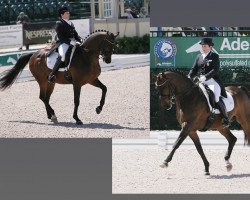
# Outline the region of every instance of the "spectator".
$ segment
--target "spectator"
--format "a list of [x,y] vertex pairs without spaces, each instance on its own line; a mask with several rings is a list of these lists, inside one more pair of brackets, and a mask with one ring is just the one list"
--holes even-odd
[[210,27],[211,33],[210,31],[210,35],[207,35],[212,37],[216,36],[219,36],[219,31],[220,31],[219,27]]
[[[17,18],[16,24],[24,24],[24,25],[28,24],[29,20],[29,18],[24,12],[20,12],[20,13]],[[29,44],[24,45],[26,46],[26,50],[29,49]],[[18,49],[21,50],[22,50],[22,46]]]
[[131,9],[129,8],[125,9],[125,11],[124,16],[128,18],[126,19],[133,19],[134,18],[131,13]]
[[141,7],[139,15],[140,18],[144,18],[148,17],[147,14],[146,7]]
[[17,22],[15,23],[20,24],[27,24],[29,22],[29,18],[24,12],[20,12],[20,13],[17,18]]
[[133,17],[134,18],[138,18],[138,15],[137,10],[135,6],[132,6],[131,9],[131,14]]

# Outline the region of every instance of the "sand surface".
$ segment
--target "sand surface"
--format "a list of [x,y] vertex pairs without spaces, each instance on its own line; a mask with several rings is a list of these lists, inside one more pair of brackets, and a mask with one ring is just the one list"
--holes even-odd
[[159,166],[171,151],[160,148],[139,148],[135,149],[131,148],[117,148],[113,146],[112,187],[112,192],[118,194],[116,193],[159,194],[182,194],[189,193],[193,194],[204,193],[221,193],[225,194],[242,193],[250,193],[250,147],[243,147],[240,149],[234,149],[230,160],[233,166],[231,172],[226,171],[224,157],[226,150],[226,145],[224,150],[220,149],[206,149],[204,146],[204,151],[207,158],[210,163],[210,176],[204,176],[204,166],[201,158],[195,149],[189,149],[181,148],[177,150],[168,168],[160,168]]
[[73,137],[88,138],[93,138],[114,137],[119,138],[148,137],[149,133],[149,67],[140,67],[138,68],[133,68],[102,72],[99,78],[108,88],[106,103],[101,114],[97,115],[95,109],[99,104],[101,97],[101,90],[90,85],[86,85],[82,87],[78,116],[83,122],[83,126],[77,126],[73,117],[74,102],[73,101],[73,89],[72,85],[56,85],[50,103],[57,116],[59,123],[54,124],[48,119],[43,102],[39,98],[39,88],[36,81],[24,82],[15,84],[9,89],[4,91],[0,91],[0,137],[6,137],[11,138],[15,137],[36,138],[69,138]]

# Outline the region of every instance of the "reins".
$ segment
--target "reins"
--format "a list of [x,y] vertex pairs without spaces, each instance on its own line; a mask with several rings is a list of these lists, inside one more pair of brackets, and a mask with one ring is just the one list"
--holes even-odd
[[176,89],[173,83],[168,79],[166,79],[163,83],[159,84],[158,85],[156,81],[155,83],[156,87],[163,87],[166,83],[167,85],[168,90],[169,88],[169,95],[160,95],[160,98],[163,99],[168,97],[169,96],[171,100],[175,100],[176,98],[177,97],[182,98],[192,92],[193,88],[197,87],[194,83],[190,89],[191,90],[185,90],[187,91],[177,93]]

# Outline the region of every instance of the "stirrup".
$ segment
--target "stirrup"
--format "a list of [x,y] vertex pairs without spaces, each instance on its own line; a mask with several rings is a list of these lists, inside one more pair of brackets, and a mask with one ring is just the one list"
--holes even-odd
[[51,83],[55,83],[56,76],[55,75],[51,73],[52,74],[49,74],[48,78],[48,82]]

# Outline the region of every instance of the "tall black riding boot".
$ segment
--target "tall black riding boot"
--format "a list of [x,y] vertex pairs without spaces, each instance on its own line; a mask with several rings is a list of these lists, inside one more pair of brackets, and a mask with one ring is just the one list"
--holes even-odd
[[219,109],[219,110],[221,113],[223,117],[223,119],[222,123],[223,127],[228,127],[230,126],[230,122],[228,118],[228,115],[226,111],[225,106],[221,99],[220,99],[218,103],[217,101],[217,105]]
[[65,62],[61,61],[61,57],[59,56],[57,59],[57,60],[53,68],[51,73],[49,74],[48,79],[49,82],[54,82],[56,73],[57,73],[59,69],[64,63]]

